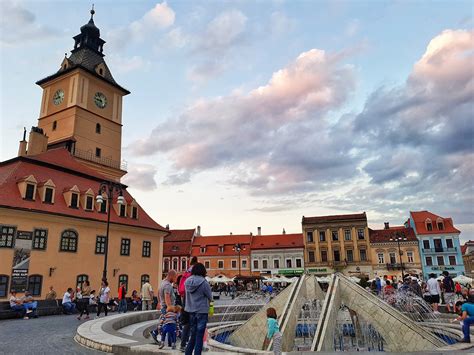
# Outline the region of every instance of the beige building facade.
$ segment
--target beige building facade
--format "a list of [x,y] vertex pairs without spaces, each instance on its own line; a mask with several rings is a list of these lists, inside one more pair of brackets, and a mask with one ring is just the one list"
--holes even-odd
[[334,272],[342,272],[347,275],[361,277],[371,277],[373,273],[372,271],[370,245],[369,240],[369,233],[366,214],[365,213],[357,214],[308,217],[303,217],[302,222],[302,226],[305,249],[305,268],[307,272],[319,275],[330,274]]
[[[9,292],[30,290],[36,298],[44,298],[50,286],[54,286],[59,298],[69,288],[90,280],[92,288],[98,289],[106,267],[108,281],[114,297],[120,282],[125,282],[129,291],[138,290],[144,282],[149,280],[156,289],[161,278],[162,269],[163,239],[169,232],[148,215],[119,180],[126,172],[121,162],[122,118],[122,97],[130,93],[116,83],[104,59],[103,48],[104,43],[91,15],[90,21],[81,28],[81,33],[74,37],[74,48],[56,73],[36,82],[44,89],[37,127],[33,127],[27,141],[26,132],[20,144],[18,157],[0,163],[0,299],[6,299]],[[108,196],[109,190],[101,190],[104,185],[113,187],[112,196]],[[99,204],[95,197],[100,194],[105,202]],[[107,239],[108,220],[110,227]]]

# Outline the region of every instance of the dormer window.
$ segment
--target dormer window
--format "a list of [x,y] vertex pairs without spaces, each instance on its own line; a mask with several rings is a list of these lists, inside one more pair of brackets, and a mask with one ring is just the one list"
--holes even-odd
[[105,198],[101,204],[100,202],[99,212],[102,213],[107,213],[107,201]]
[[132,218],[134,219],[138,219],[138,208],[136,206],[132,206]]
[[433,226],[431,220],[429,219],[427,219],[425,223],[426,223],[426,228],[428,231],[432,231],[433,230]]
[[437,222],[437,226],[438,230],[442,231],[443,229],[444,231],[444,224],[442,220],[440,219],[438,219]]
[[219,246],[218,249],[219,252],[222,253],[224,252],[224,246]]
[[206,252],[206,247],[200,247],[200,253],[203,254]]
[[119,206],[120,210],[119,213],[120,217],[126,217],[126,212],[127,206],[124,204],[120,204]]
[[34,200],[35,198],[35,192],[36,186],[33,184],[28,183],[26,184],[25,199],[28,200]]
[[86,196],[86,202],[85,206],[86,208],[84,209],[88,210],[92,210],[93,208],[93,198],[94,200],[93,196]]
[[79,194],[75,193],[72,193],[71,196],[71,200],[70,207],[75,209],[79,208]]
[[52,204],[53,202],[53,195],[54,191],[53,188],[50,187],[46,187],[45,189],[44,198],[44,202],[47,203]]

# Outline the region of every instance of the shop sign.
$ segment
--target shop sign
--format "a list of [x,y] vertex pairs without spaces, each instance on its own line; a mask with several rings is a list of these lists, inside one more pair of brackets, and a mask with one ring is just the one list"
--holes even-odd
[[328,271],[328,269],[326,268],[308,268],[308,272],[321,273],[327,273]]
[[430,269],[434,270],[455,270],[455,267],[449,266],[435,266]]
[[304,273],[304,270],[302,269],[279,269],[278,272],[278,274],[283,275],[300,275]]
[[10,285],[11,291],[23,293],[27,288],[28,273],[32,246],[33,232],[27,231],[17,231],[13,256],[12,266],[11,287]]

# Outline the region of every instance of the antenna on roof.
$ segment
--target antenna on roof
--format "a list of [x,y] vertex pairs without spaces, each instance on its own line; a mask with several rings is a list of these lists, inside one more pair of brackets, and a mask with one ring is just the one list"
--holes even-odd
[[26,141],[26,135],[27,131],[25,126],[24,128],[23,137],[23,141]]

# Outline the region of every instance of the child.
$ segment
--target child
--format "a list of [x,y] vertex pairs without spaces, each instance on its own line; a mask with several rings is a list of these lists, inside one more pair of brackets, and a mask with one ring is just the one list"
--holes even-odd
[[281,336],[282,338],[277,320],[277,316],[275,308],[267,308],[267,334],[263,346],[263,350],[266,350],[271,340],[273,339],[273,351],[275,355],[281,355]]
[[165,345],[165,339],[168,334],[168,344],[173,350],[176,349],[176,337],[177,331],[178,315],[181,311],[181,306],[171,306],[167,308],[166,315],[165,313],[164,317],[163,325],[161,331],[161,343],[159,347],[161,350]]

